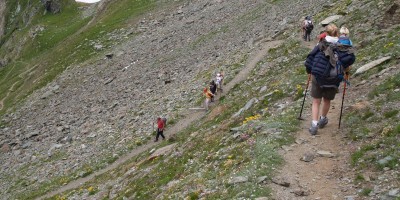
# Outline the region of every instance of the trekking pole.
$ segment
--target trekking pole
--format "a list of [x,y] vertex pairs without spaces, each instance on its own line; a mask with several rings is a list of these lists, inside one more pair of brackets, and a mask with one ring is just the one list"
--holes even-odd
[[339,121],[338,128],[339,130],[340,128],[342,115],[344,100],[345,93],[346,89],[346,85],[348,81],[349,77],[349,74],[346,74],[345,77],[343,92],[341,106]]
[[311,78],[311,74],[308,74],[307,86],[306,87],[303,100],[301,109],[298,119],[301,120],[303,119],[301,117],[303,109],[306,96],[309,85],[310,80]]

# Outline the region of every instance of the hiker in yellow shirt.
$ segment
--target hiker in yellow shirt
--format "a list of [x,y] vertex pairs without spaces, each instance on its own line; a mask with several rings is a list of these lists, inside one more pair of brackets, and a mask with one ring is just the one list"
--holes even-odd
[[203,92],[206,98],[205,101],[205,107],[206,111],[208,111],[209,105],[211,101],[211,98],[215,95],[211,93],[211,91],[206,88],[204,88]]

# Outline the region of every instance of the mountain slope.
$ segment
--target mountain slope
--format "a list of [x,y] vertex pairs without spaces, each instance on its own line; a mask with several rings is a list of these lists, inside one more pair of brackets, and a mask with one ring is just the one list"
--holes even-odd
[[[386,29],[377,30],[374,25],[387,18],[386,13],[397,1],[388,1],[376,7],[376,2],[338,1],[334,4],[324,1],[241,1],[195,1],[182,1],[171,3],[167,1],[152,1],[157,7],[136,19],[125,20],[126,14],[116,12],[133,7],[105,6],[103,12],[118,16],[129,26],[115,30],[104,28],[101,15],[93,23],[93,33],[99,33],[113,43],[114,38],[122,38],[123,43],[112,50],[100,52],[97,57],[77,67],[71,66],[46,86],[32,93],[21,105],[4,115],[0,132],[1,142],[1,194],[4,199],[33,199],[55,190],[70,182],[90,175],[108,166],[153,139],[154,129],[153,121],[158,116],[167,116],[169,127],[186,120],[194,111],[188,108],[199,107],[202,101],[201,91],[218,71],[224,71],[227,85],[233,87],[213,105],[212,110],[180,132],[167,132],[168,141],[157,144],[157,148],[172,145],[172,149],[162,156],[148,156],[157,149],[149,149],[78,187],[53,197],[58,198],[118,199],[122,198],[139,199],[189,198],[224,199],[237,199],[267,197],[279,193],[280,187],[275,188],[268,185],[285,162],[279,151],[296,141],[296,132],[304,128],[296,118],[300,107],[306,79],[303,63],[309,49],[299,40],[298,25],[303,17],[311,13],[317,23],[330,15],[350,12],[336,23],[350,26],[353,43],[358,44],[357,61],[353,71],[365,64],[389,53],[392,59],[371,71],[354,78],[354,85],[374,87],[366,81],[386,68],[386,75],[381,75],[383,80],[374,82],[380,86],[370,92],[370,99],[361,95],[369,93],[370,88],[351,93],[346,102],[343,134],[350,138],[335,142],[343,145],[345,154],[341,159],[352,158],[348,167],[358,171],[345,176],[355,186],[340,194],[374,199],[387,194],[398,187],[398,164],[397,143],[399,135],[398,120],[398,86],[397,82],[399,47],[398,24],[385,24]],[[359,175],[370,170],[362,166],[372,166],[371,173],[385,172],[385,178],[390,178],[392,185],[374,182],[379,178],[363,182]],[[281,45],[255,57],[256,51],[275,40],[284,40]],[[233,84],[242,71],[256,62],[255,67],[243,81]],[[379,168],[374,161],[380,161],[381,157],[369,157],[378,151],[390,161]],[[366,110],[353,108],[360,100],[371,101],[372,107]],[[370,134],[382,130],[386,130],[381,136],[374,135],[374,148],[363,145],[371,141]],[[361,14],[366,10],[374,10],[374,18],[364,19]],[[371,184],[378,186],[371,197],[365,196]],[[98,45],[99,40],[85,42],[87,46]],[[371,110],[377,112],[384,107],[382,115],[369,114]],[[290,199],[290,196],[278,196],[277,199]],[[376,90],[388,92],[379,96]],[[311,164],[318,165],[319,158]],[[366,26],[357,26],[362,21]],[[390,101],[381,101],[387,96]]]

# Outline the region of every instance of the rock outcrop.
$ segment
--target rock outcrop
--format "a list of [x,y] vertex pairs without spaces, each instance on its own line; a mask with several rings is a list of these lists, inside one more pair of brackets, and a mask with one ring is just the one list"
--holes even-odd
[[56,14],[54,13],[59,13],[61,10],[61,4],[59,0],[41,0],[42,3],[47,11]]
[[5,16],[6,4],[5,0],[0,0],[0,38],[1,40],[4,34],[5,20]]

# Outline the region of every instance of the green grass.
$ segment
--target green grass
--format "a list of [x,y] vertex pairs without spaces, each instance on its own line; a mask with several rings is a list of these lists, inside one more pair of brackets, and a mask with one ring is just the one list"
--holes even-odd
[[356,176],[354,181],[356,184],[361,182],[365,181],[365,179],[363,175],[359,174],[356,175],[358,176]]
[[366,152],[376,149],[376,145],[373,145],[369,144],[371,145],[366,145],[364,146],[359,150],[352,154],[351,158],[352,160],[352,165],[356,165],[366,153]]
[[370,188],[363,188],[360,193],[362,197],[363,196],[369,196],[369,194],[374,190]]
[[369,91],[368,97],[371,99],[380,95],[384,95],[383,94],[387,95],[386,102],[392,102],[397,101],[400,99],[400,95],[399,92],[393,92],[393,90],[400,88],[400,73],[397,74],[385,81],[381,84],[375,88],[370,92]]
[[365,120],[373,116],[374,114],[374,112],[370,110],[369,110],[365,112],[361,118],[363,120]]
[[384,114],[385,119],[386,118],[391,118],[395,116],[399,113],[399,110],[394,110],[386,112]]

